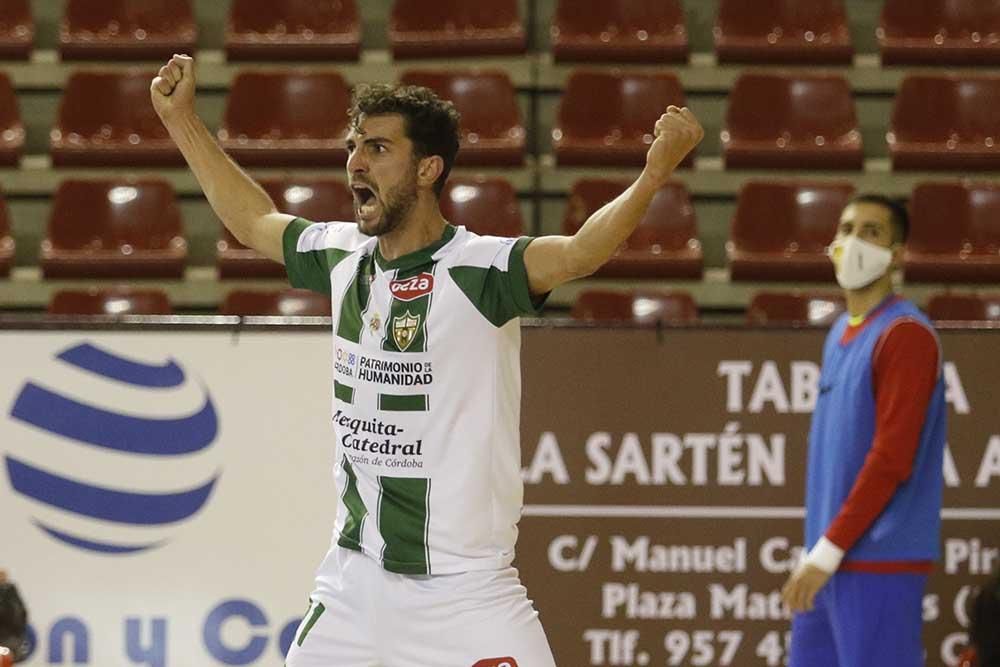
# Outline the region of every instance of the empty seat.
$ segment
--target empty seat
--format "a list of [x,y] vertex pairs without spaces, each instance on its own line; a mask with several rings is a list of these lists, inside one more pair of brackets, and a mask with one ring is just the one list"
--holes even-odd
[[11,234],[11,226],[6,203],[1,191],[0,193],[0,277],[6,277],[9,273],[14,260],[15,246],[15,242]]
[[351,95],[345,80],[337,72],[273,71],[240,72],[233,81],[218,137],[224,149],[241,164],[252,166],[314,166],[343,167],[346,160],[345,139]]
[[[352,194],[345,183],[330,179],[264,179],[259,183],[269,195],[280,212],[315,221],[354,221],[354,204]],[[241,244],[224,226],[222,236],[217,243],[217,264],[220,277],[226,279],[279,277],[284,278],[286,274],[284,266],[265,257]]]
[[[653,139],[654,125],[669,105],[686,106],[686,100],[681,84],[673,74],[614,71],[577,70],[571,73],[557,111],[556,125],[552,132],[556,160],[559,165],[615,166],[642,167],[645,163],[646,154]],[[693,150],[681,165],[693,165]]]
[[515,190],[507,180],[500,178],[480,177],[451,177],[447,182],[440,198],[441,214],[454,225],[464,226],[477,234],[507,237],[517,237],[522,235],[524,231],[523,221]]
[[197,28],[190,0],[67,0],[59,34],[59,46],[61,57],[66,60],[166,60],[176,53],[192,54],[197,40]]
[[894,169],[947,170],[963,170],[972,169],[993,170],[1000,169],[1000,109],[995,102],[1000,96],[1000,77],[975,77],[910,75],[905,78],[895,99],[887,139]]
[[20,115],[17,99],[12,83],[6,73],[0,71],[0,166],[17,166],[24,149],[26,134]]
[[57,122],[50,134],[52,161],[55,166],[180,166],[185,162],[153,108],[150,98],[150,84],[155,75],[153,71],[128,70],[119,72],[107,71],[76,71],[69,76],[59,108]]
[[395,0],[389,20],[388,37],[394,58],[410,58],[523,54],[526,50],[526,35],[519,11],[518,0],[437,0],[431,3],[424,0]]
[[360,54],[361,40],[361,27],[355,0],[234,0],[229,12],[225,34],[225,48],[228,60],[357,60]]
[[222,315],[252,316],[331,316],[331,302],[328,296],[312,291],[297,289],[284,289],[282,290],[236,290],[228,293],[219,309]]
[[[703,272],[703,258],[701,245],[698,239],[696,217],[687,188],[681,182],[670,182],[658,191],[643,218],[632,234],[608,263],[595,274],[604,277],[699,279]],[[568,235],[574,234],[594,212],[623,192],[629,185],[628,181],[597,179],[584,179],[574,183],[570,192],[563,224],[563,232]]]
[[609,322],[628,322],[647,325],[686,323],[694,323],[698,321],[698,308],[689,293],[678,291],[646,291],[618,292],[603,290],[585,290],[579,295],[572,308],[570,316],[577,320]]
[[853,49],[843,0],[726,0],[721,0],[714,30],[715,49],[719,63],[851,64],[853,56]]
[[814,74],[791,75],[751,73],[739,76],[729,97],[729,103],[721,136],[726,168],[826,169],[830,170],[861,169],[863,161],[862,142],[850,86],[843,76]]
[[880,21],[876,32],[884,65],[915,64],[942,65],[1000,65],[1000,4],[992,0],[884,0]]
[[933,320],[962,321],[1000,321],[1000,294],[971,294],[943,293],[934,295],[929,299],[926,310],[928,316]]
[[0,59],[14,59],[23,60],[29,57],[33,44],[35,32],[35,24],[33,19],[29,0],[3,0],[0,4]]
[[686,62],[688,58],[688,42],[681,0],[558,0],[550,32],[554,61],[646,62],[651,63]]
[[181,218],[174,191],[169,183],[155,179],[143,180],[100,180],[88,181],[68,180],[61,183],[55,194],[46,236],[42,241],[40,259],[44,276],[50,278],[119,277],[140,278],[182,278],[187,251],[182,229]]
[[160,289],[136,289],[125,287],[83,290],[61,290],[55,293],[48,307],[49,314],[68,315],[171,315],[172,309],[167,294]]
[[844,295],[837,293],[762,292],[754,295],[747,311],[747,323],[751,325],[771,324],[792,325],[829,326],[847,309]]
[[501,70],[465,71],[408,71],[401,76],[401,83],[427,87],[443,99],[451,100],[461,115],[460,132],[461,147],[456,159],[457,165],[494,166],[520,166],[524,160],[526,131],[523,125],[515,89],[507,74]]
[[904,273],[907,281],[953,282],[982,283],[1000,281],[1000,186],[994,183],[930,182],[915,186],[910,202],[910,232],[904,255]]
[[727,248],[732,280],[830,281],[834,280],[834,266],[825,252],[834,238],[842,211],[853,194],[853,186],[848,183],[811,182],[749,181],[740,189]]

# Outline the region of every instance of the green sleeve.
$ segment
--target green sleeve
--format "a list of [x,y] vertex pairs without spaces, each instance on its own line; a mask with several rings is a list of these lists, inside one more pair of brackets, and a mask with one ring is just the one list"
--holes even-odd
[[[321,247],[322,230],[316,228],[310,229],[315,223],[297,217],[287,225],[283,233],[283,252],[286,270],[290,282],[293,287],[307,289],[329,295],[331,291],[330,273],[334,266],[351,252],[343,249]],[[316,238],[306,239],[303,249],[299,249],[300,239],[308,229],[310,234],[315,234]]]
[[524,261],[524,251],[534,239],[530,237],[522,237],[515,242],[509,256],[507,268],[505,271],[493,266],[487,268],[468,266],[458,266],[450,269],[450,275],[483,316],[495,326],[500,327],[516,317],[539,315],[548,296],[534,297],[531,293]]

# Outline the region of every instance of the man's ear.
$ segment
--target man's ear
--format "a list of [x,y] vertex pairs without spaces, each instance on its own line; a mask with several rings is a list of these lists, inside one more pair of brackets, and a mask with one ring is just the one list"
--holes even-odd
[[444,168],[443,157],[435,155],[421,158],[418,164],[417,175],[418,185],[425,187],[431,187],[438,179],[443,172]]
[[891,245],[892,257],[891,267],[894,269],[902,269],[904,260],[905,244],[901,242]]

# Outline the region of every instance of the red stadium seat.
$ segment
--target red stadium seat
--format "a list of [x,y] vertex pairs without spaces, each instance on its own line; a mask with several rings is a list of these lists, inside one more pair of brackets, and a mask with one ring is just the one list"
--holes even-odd
[[991,0],[885,0],[876,34],[880,46],[883,65],[984,65],[997,66],[1000,62],[1000,4]]
[[15,242],[11,234],[11,226],[6,203],[1,191],[0,194],[0,277],[5,277],[9,275],[14,260],[15,248]]
[[[698,239],[696,217],[688,191],[681,182],[670,182],[659,190],[639,225],[610,261],[597,272],[598,277],[700,279],[703,272],[703,259],[701,245]],[[565,234],[574,234],[592,214],[627,188],[630,182],[599,179],[583,179],[573,184],[570,194],[562,228]]]
[[[560,165],[613,166],[642,167],[653,136],[654,125],[669,105],[686,106],[686,99],[678,79],[671,73],[641,73],[635,72],[578,70],[571,73],[558,109],[556,125],[552,132],[556,161]],[[693,165],[693,151],[681,165]]]
[[351,94],[345,80],[336,72],[271,71],[267,72],[252,71],[239,73],[232,84],[218,136],[223,148],[241,164],[251,166],[314,166],[343,167],[346,161],[345,143]]
[[683,10],[680,0],[558,0],[553,23],[550,29],[553,55],[556,62],[580,61],[665,63],[670,62],[687,62],[689,49]]
[[904,255],[904,273],[907,281],[922,282],[959,282],[982,283],[1000,281],[1000,185],[990,182],[977,183],[957,182],[928,182],[915,186],[910,203],[910,232]]
[[63,181],[56,191],[46,237],[42,241],[40,259],[44,277],[51,278],[182,278],[188,248],[183,237],[181,218],[173,188],[165,181],[150,179],[145,180],[127,180]]
[[1000,77],[978,77],[909,75],[905,78],[896,97],[887,137],[893,169],[942,170],[1000,170],[1000,110],[995,103],[1000,97]]
[[749,181],[741,189],[727,247],[732,280],[819,281],[834,281],[834,266],[825,252],[835,235],[841,212],[853,193],[853,187],[850,183]]
[[17,166],[24,149],[26,132],[20,116],[17,99],[12,83],[6,73],[0,71],[0,166]]
[[654,325],[684,323],[696,323],[699,318],[697,306],[689,293],[678,291],[651,291],[617,292],[602,290],[586,290],[579,295],[571,310],[571,318],[587,321],[609,322],[613,321],[628,322],[644,325]]
[[931,320],[943,321],[1000,321],[1000,294],[985,295],[981,294],[968,294],[943,293],[932,296],[929,300],[926,311]]
[[715,48],[719,63],[852,64],[853,49],[843,0],[721,0],[714,30]]
[[514,86],[506,73],[499,70],[468,71],[408,71],[401,76],[401,84],[429,87],[441,98],[452,101],[461,116],[461,147],[456,160],[457,165],[494,166],[519,166],[524,162],[526,132],[523,124]]
[[283,290],[236,290],[227,294],[220,309],[222,315],[252,316],[331,316],[331,302],[328,296],[312,291],[296,289],[285,289]]
[[160,289],[135,289],[124,287],[83,290],[61,290],[55,293],[47,308],[50,314],[69,315],[171,315],[172,309],[167,294]]
[[509,237],[520,237],[524,231],[524,225],[515,190],[507,180],[500,178],[481,177],[451,177],[447,182],[440,198],[441,214],[453,225],[464,226],[473,232],[482,235]]
[[9,59],[24,60],[30,56],[35,34],[35,24],[33,19],[29,0],[3,0],[0,4],[0,59]]
[[844,295],[836,293],[808,293],[762,292],[754,295],[747,312],[747,323],[751,325],[772,324],[792,325],[799,326],[804,325],[829,327],[847,309]]
[[522,54],[526,51],[526,35],[519,11],[518,0],[437,0],[431,3],[424,0],[395,0],[388,25],[388,38],[394,58],[419,58],[423,57],[442,58],[457,56],[476,56]]
[[177,53],[193,54],[197,39],[197,27],[190,0],[67,0],[59,35],[60,56],[65,60],[165,60]]
[[235,0],[230,8],[225,33],[225,49],[229,60],[358,60],[360,53],[362,32],[355,0]]
[[181,166],[184,161],[152,106],[149,89],[155,73],[151,71],[129,70],[125,71],[77,71],[70,75],[59,108],[57,122],[50,139],[52,159],[54,166]]
[[730,95],[724,127],[721,134],[726,168],[824,169],[829,170],[861,169],[863,161],[862,143],[850,86],[842,76],[815,74],[790,75],[752,73],[740,75]]
[[[272,199],[279,211],[313,221],[354,221],[353,197],[347,185],[340,181],[325,179],[265,179],[258,182]],[[217,263],[220,279],[280,277],[284,278],[286,274],[284,266],[265,257],[239,243],[224,226],[222,236],[217,243]]]

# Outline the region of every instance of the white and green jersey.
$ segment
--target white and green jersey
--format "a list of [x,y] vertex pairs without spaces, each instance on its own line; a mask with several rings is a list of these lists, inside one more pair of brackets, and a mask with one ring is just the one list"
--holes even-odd
[[291,285],[331,294],[333,315],[333,427],[336,446],[335,480],[341,498],[336,521],[336,543],[378,559],[386,570],[406,574],[438,574],[506,567],[512,561],[523,497],[520,469],[519,421],[520,411],[520,315],[538,313],[530,294],[523,257],[530,238],[513,239],[479,236],[461,227],[447,226],[441,239],[433,245],[388,262],[380,254],[376,238],[362,235],[354,223],[312,223],[296,218],[284,232],[284,256]]

